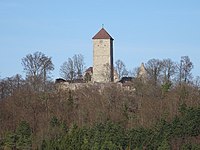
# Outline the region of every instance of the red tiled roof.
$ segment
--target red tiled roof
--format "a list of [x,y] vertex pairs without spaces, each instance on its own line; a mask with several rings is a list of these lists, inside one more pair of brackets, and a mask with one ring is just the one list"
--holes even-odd
[[93,67],[89,67],[85,72],[89,72],[93,73]]
[[92,39],[109,39],[114,40],[103,27]]

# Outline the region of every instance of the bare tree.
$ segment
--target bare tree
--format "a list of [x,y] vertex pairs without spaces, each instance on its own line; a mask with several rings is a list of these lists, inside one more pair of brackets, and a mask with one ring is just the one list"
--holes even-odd
[[193,86],[197,89],[200,89],[200,76],[196,76],[196,77],[193,82]]
[[151,59],[146,63],[145,67],[146,65],[146,69],[150,79],[151,80],[154,82],[155,86],[156,85],[160,76],[162,68],[162,62],[158,59]]
[[78,55],[74,55],[73,58],[75,69],[77,77],[77,78],[81,78],[83,74],[84,67],[85,63],[84,64],[84,59],[83,55],[79,54]]
[[24,80],[23,80],[21,75],[17,74],[17,75],[11,77],[7,77],[7,78],[1,80],[0,83],[0,99],[6,98],[7,97],[13,94],[13,92],[20,89],[24,83]]
[[170,83],[171,81],[172,76],[174,76],[176,72],[176,66],[175,62],[174,62],[170,59],[165,59],[163,60],[162,61],[162,66],[163,68],[161,74],[162,72],[163,79],[163,83]]
[[45,85],[51,71],[54,70],[54,66],[51,60],[51,57],[48,57],[44,54],[40,52],[34,52],[36,53],[26,55],[26,57],[22,58],[22,64],[26,73],[27,78],[34,87],[34,89],[37,89],[36,85],[39,85],[39,83],[42,83],[42,85]]
[[182,56],[180,62],[177,66],[179,81],[179,83],[180,85],[182,81],[185,83],[189,81],[190,78],[192,78],[191,70],[193,69],[193,63],[191,62],[189,57],[187,56]]
[[70,58],[68,58],[68,61],[64,62],[60,69],[60,75],[65,79],[72,81],[74,78],[75,80],[76,75],[74,63],[72,59]]
[[118,59],[115,63],[115,68],[119,77],[120,80],[121,78],[121,77],[129,75],[128,74],[128,72],[125,65],[123,61]]
[[63,64],[60,69],[60,75],[67,80],[73,81],[74,79],[78,79],[82,78],[84,67],[84,59],[83,55],[79,54],[77,55],[75,55],[71,58],[67,58],[69,59],[65,62]]

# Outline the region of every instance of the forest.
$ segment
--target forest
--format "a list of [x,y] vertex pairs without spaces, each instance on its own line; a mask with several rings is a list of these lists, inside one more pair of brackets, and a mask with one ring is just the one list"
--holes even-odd
[[[40,52],[36,52],[33,54],[29,54],[22,58],[22,65],[26,74],[24,78],[18,74],[11,77],[0,79],[0,149],[11,150],[31,149],[42,150],[86,150],[90,149],[95,150],[113,150],[133,150],[154,149],[163,150],[174,149],[189,150],[187,149],[196,150],[200,149],[200,78],[192,75],[193,64],[188,56],[182,56],[179,62],[175,62],[170,59],[152,59],[145,63],[145,67],[147,71],[147,76],[145,80],[137,77],[138,71],[138,67],[132,71],[127,71],[125,64],[120,60],[116,60],[115,68],[120,77],[132,76],[133,80],[128,84],[135,90],[129,90],[121,88],[114,83],[111,83],[103,89],[96,84],[88,86],[75,90],[64,90],[57,88],[57,84],[51,79],[51,73],[54,68],[51,58]],[[78,79],[84,74],[84,57],[80,54],[68,59],[61,67],[60,71],[62,78],[66,80],[71,80]]]

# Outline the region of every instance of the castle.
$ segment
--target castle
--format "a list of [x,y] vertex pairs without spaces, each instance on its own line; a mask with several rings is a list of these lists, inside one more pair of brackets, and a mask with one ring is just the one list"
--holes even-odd
[[[72,82],[77,84],[69,85],[74,87],[72,89],[76,88],[73,86],[77,86],[79,87],[83,85],[83,83],[87,82],[92,83],[104,83],[117,82],[120,80],[114,68],[113,61],[113,42],[114,40],[108,32],[102,27],[100,31],[96,33],[94,37],[92,38],[93,42],[93,67],[89,67],[84,73],[82,82],[81,83],[79,79],[78,83],[77,81]],[[144,78],[145,76],[146,78],[146,72],[143,62],[141,66],[139,69],[138,77]],[[125,80],[127,79],[129,81],[133,79],[130,77],[126,77]],[[124,83],[124,81],[120,82],[123,83]]]

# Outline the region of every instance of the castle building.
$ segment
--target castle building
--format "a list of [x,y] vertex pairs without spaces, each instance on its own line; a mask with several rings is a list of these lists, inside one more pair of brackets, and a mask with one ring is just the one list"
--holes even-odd
[[139,68],[137,77],[141,79],[146,80],[148,75],[147,76],[147,71],[144,65],[144,64],[143,62]]
[[93,70],[92,81],[95,82],[101,82],[105,83],[109,82],[113,82],[114,78],[113,68],[113,40],[114,40],[104,28],[103,28],[92,38],[93,40]]

